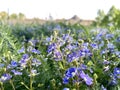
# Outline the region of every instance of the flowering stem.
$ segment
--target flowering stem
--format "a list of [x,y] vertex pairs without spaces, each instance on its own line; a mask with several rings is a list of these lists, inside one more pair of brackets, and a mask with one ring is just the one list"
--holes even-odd
[[32,83],[33,85],[32,77],[31,75],[30,78],[30,90],[33,90]]
[[4,83],[0,82],[1,86],[0,90],[4,90],[3,84]]
[[76,83],[76,89],[79,90],[79,85],[80,84]]
[[25,86],[28,90],[30,90],[28,86],[26,86],[22,81],[21,84]]
[[33,82],[33,78],[31,70],[32,70],[32,66],[31,63],[32,65],[31,59],[29,63],[30,71],[30,90],[33,90],[33,85],[32,87]]
[[10,80],[10,84],[12,85],[13,90],[15,90],[15,88],[12,80]]

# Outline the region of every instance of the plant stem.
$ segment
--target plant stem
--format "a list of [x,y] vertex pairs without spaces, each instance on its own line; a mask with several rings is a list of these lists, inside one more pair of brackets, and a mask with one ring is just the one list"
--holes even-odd
[[15,88],[12,80],[10,80],[10,84],[12,85],[13,90],[15,90]]
[[28,90],[30,90],[29,87],[22,82],[20,83],[25,86]]
[[4,90],[3,84],[4,83],[0,82],[1,86],[0,90]]
[[33,85],[33,80],[32,82],[33,79],[31,75],[30,78],[30,90],[33,90],[32,83]]
[[33,90],[33,85],[32,87],[33,82],[33,78],[31,70],[32,70],[32,66],[31,63],[32,65],[31,58],[29,63],[30,71],[30,90]]

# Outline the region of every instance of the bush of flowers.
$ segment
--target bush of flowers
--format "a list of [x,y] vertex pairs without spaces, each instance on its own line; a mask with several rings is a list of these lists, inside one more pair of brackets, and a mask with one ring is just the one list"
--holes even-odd
[[[90,30],[80,30],[74,31],[74,32],[68,29],[66,29],[58,25],[58,26],[51,31],[51,35],[46,35],[34,37],[33,35],[30,39],[22,38],[22,36],[19,42],[19,39],[14,36],[17,34],[13,34],[12,29],[11,31],[12,28],[6,25],[1,25],[0,28],[0,53],[1,51],[0,60],[0,90],[9,90],[7,89],[14,90],[119,90],[120,88],[120,30],[112,30],[101,28],[97,28]],[[67,31],[62,31],[62,29],[66,30]],[[46,29],[48,28],[46,24]]]

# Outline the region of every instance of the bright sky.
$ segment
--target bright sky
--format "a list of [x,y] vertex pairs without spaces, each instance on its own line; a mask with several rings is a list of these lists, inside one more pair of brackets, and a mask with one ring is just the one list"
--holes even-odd
[[81,19],[93,19],[95,18],[97,14],[97,10],[99,9],[103,9],[105,12],[109,12],[108,11],[112,5],[115,5],[115,7],[120,9],[120,0],[0,0],[0,11],[4,11],[8,12],[8,8],[9,10],[10,15],[12,13],[17,13],[21,12],[25,14],[26,16],[26,17],[30,18],[37,17],[42,18],[44,19],[49,17],[49,14],[51,14],[54,19],[59,18],[66,18],[66,19],[70,18],[74,15],[78,15]]

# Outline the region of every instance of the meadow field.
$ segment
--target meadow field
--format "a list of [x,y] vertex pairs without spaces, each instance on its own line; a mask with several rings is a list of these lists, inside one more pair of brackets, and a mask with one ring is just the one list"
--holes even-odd
[[[96,22],[94,22],[88,26],[79,24],[81,23],[76,23],[72,24],[68,22],[60,22],[48,21],[42,24],[37,22],[29,23],[16,23],[6,22],[1,20],[0,23],[0,90],[120,90],[120,26],[119,28],[120,23],[119,14],[120,16],[120,11],[112,7],[111,12],[106,15],[102,16],[101,12],[99,12],[100,17],[97,17]],[[109,20],[109,16],[113,15],[113,18]],[[115,10],[116,14],[112,12]]]
[[113,26],[105,27],[107,28],[89,27],[87,26],[85,27],[79,24],[74,24],[74,25],[66,23],[61,23],[47,22],[44,24],[33,23],[31,24],[10,24],[1,22],[0,27],[0,90],[57,90],[120,90],[120,30],[113,29]]

